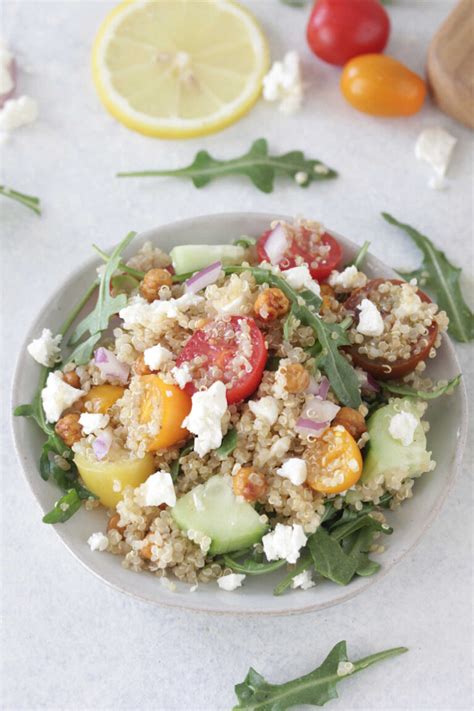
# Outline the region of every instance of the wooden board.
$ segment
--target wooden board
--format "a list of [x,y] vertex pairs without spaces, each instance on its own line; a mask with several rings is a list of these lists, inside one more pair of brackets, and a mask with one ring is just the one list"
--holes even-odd
[[433,39],[429,49],[427,67],[428,80],[434,99],[441,109],[446,113],[469,127],[474,128],[474,0],[461,0],[445,21]]

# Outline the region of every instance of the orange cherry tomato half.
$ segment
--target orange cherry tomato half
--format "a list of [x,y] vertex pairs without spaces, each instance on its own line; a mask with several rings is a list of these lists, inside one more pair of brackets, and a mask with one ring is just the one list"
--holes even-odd
[[331,494],[339,493],[348,489],[356,483],[362,474],[363,463],[361,453],[354,438],[344,427],[339,425],[327,428],[322,436],[309,444],[304,455],[307,465],[307,482],[311,488],[319,492]]
[[152,374],[141,376],[141,381],[145,386],[145,393],[141,402],[140,423],[148,423],[153,416],[156,409],[159,409],[160,417],[160,429],[148,446],[148,451],[155,451],[169,447],[185,439],[189,434],[187,430],[182,427],[182,422],[191,410],[191,397],[176,385],[166,383],[157,375]]
[[341,90],[346,100],[355,108],[361,112],[379,116],[407,116],[418,112],[422,107],[426,93],[426,85],[422,78],[410,70],[406,66],[389,56],[378,54],[366,54],[355,58],[348,62],[343,70],[340,83]]

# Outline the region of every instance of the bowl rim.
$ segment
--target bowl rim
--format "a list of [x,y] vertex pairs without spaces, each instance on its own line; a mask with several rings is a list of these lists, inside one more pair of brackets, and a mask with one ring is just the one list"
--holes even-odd
[[[57,526],[52,526],[55,534],[73,557],[90,573],[109,587],[136,600],[160,607],[183,610],[211,615],[248,616],[254,617],[258,615],[273,617],[304,614],[329,608],[344,603],[363,592],[383,578],[406,557],[409,552],[413,551],[430,528],[443,507],[445,501],[452,488],[461,468],[468,432],[468,401],[465,381],[462,377],[458,389],[461,411],[456,452],[447,468],[447,477],[442,493],[437,498],[427,517],[423,520],[416,536],[400,552],[391,562],[389,566],[382,567],[375,576],[365,578],[363,584],[352,590],[348,585],[346,593],[325,602],[315,602],[294,609],[282,607],[269,610],[255,609],[238,610],[221,607],[217,609],[205,603],[195,606],[186,605],[181,597],[176,594],[176,600],[161,599],[152,597],[145,592],[128,589],[109,579],[92,566],[69,545]],[[42,321],[49,311],[51,302],[56,300],[72,279],[76,278],[79,272],[86,272],[97,267],[98,259],[92,256],[87,260],[80,263],[64,278],[43,304],[29,326],[17,352],[14,373],[11,385],[9,405],[12,413],[15,405],[15,399],[19,386],[21,361],[31,338],[32,324]],[[134,244],[143,243],[158,231],[213,219],[231,219],[246,218],[265,219],[269,222],[280,219],[292,221],[292,217],[275,213],[259,212],[238,212],[231,212],[202,214],[158,225],[136,234]],[[29,468],[24,462],[20,449],[17,431],[18,422],[16,417],[12,415],[10,419],[11,432],[15,451],[22,473],[39,508],[44,510],[30,479]],[[443,334],[444,343],[452,360],[462,373],[453,342],[447,334]],[[361,247],[350,239],[328,228],[324,228],[334,237],[351,246]],[[385,269],[397,273],[369,251],[367,255],[383,265]]]

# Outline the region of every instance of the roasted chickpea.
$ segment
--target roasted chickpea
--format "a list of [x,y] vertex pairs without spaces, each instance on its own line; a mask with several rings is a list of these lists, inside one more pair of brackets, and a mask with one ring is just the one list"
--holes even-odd
[[155,268],[147,271],[139,287],[139,291],[142,297],[151,302],[159,298],[159,291],[162,286],[172,286],[172,276],[167,270],[159,268]]
[[264,475],[255,471],[252,467],[241,467],[232,479],[233,490],[236,496],[242,496],[247,502],[253,502],[261,498],[265,495],[267,487],[266,481]]
[[125,528],[119,525],[118,523],[120,519],[120,514],[116,513],[111,516],[108,522],[107,527],[107,531],[113,530],[117,530],[123,537],[123,535]]
[[258,296],[254,305],[254,311],[256,315],[264,321],[269,322],[281,317],[288,313],[290,306],[289,300],[283,292],[278,288],[272,288],[274,287],[263,290]]
[[140,557],[146,560],[151,560],[152,558],[152,547],[154,543],[148,539],[144,539],[147,541],[145,545],[141,548],[138,550]]
[[321,284],[320,287],[322,302],[321,308],[324,310],[331,310],[332,302],[335,295],[334,289],[328,284]]
[[76,371],[74,370],[63,373],[63,381],[75,388],[79,389],[81,386],[81,382],[79,377]]
[[310,380],[310,376],[308,372],[304,367],[304,366],[298,363],[294,363],[287,366],[284,370],[286,382],[286,390],[290,393],[295,393],[304,392],[308,387]]
[[134,361],[133,368],[135,373],[139,375],[148,375],[153,372],[146,364],[144,360],[144,356],[142,352]]
[[344,427],[352,436],[357,441],[367,430],[367,428],[364,417],[357,410],[347,407],[342,407],[338,412],[332,424],[335,426],[340,425]]
[[69,447],[82,438],[82,429],[79,421],[80,413],[69,413],[60,418],[55,425],[55,431],[65,443]]

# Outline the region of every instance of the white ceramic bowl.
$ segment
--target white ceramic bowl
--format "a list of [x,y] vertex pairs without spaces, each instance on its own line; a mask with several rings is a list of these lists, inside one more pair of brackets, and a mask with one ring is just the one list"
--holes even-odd
[[[247,578],[244,587],[232,593],[221,591],[215,583],[200,585],[194,593],[189,592],[189,585],[179,584],[173,593],[161,585],[157,577],[146,573],[137,574],[123,568],[119,557],[90,550],[86,541],[92,532],[105,529],[106,515],[104,510],[80,511],[70,521],[54,526],[58,536],[76,558],[91,572],[118,590],[159,605],[222,613],[257,614],[289,614],[319,609],[339,603],[361,592],[387,572],[416,544],[438,513],[459,467],[466,438],[467,416],[465,388],[462,383],[453,395],[433,401],[427,413],[431,426],[428,438],[437,466],[434,472],[426,474],[415,484],[415,496],[389,517],[395,528],[393,535],[383,540],[387,550],[380,558],[382,570],[371,578],[356,578],[347,588],[325,581],[306,591],[296,590],[279,597],[272,596],[273,585],[286,573],[279,571],[270,576]],[[159,227],[137,237],[129,249],[130,255],[147,239],[168,251],[176,244],[199,243],[226,243],[243,234],[259,236],[276,215],[262,214],[231,213],[194,218]],[[37,386],[38,366],[27,353],[26,346],[45,326],[55,330],[92,281],[98,262],[92,260],[76,270],[43,307],[29,328],[19,357],[13,385],[13,405],[30,401]],[[43,482],[38,472],[39,453],[44,437],[33,422],[24,418],[14,418],[13,427],[17,452],[30,487],[43,512],[50,510],[59,492],[52,482]],[[449,338],[445,338],[436,359],[429,364],[429,374],[435,378],[450,379],[461,370]],[[395,277],[395,272],[369,254],[365,262],[365,271],[371,276]],[[345,259],[350,259],[359,248],[344,237],[336,235],[343,246]]]

